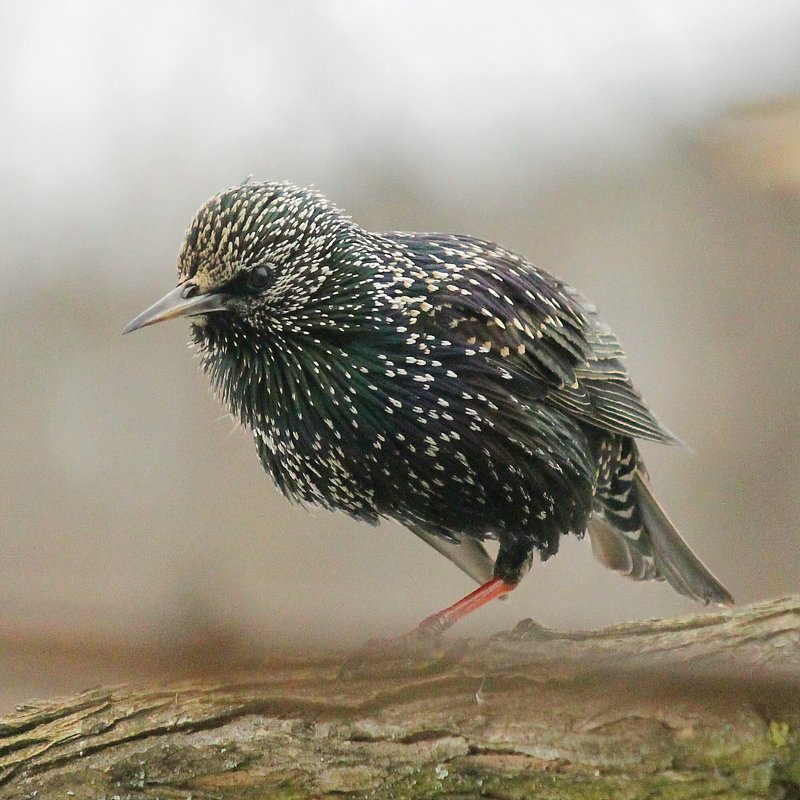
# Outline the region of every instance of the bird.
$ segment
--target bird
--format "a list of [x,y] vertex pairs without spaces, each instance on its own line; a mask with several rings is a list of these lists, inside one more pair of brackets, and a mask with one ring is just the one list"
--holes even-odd
[[[373,525],[386,518],[400,523],[479,583],[478,589],[422,621],[419,632],[440,632],[484,604],[515,589],[538,554],[542,561],[555,555],[564,535],[587,536],[599,562],[635,580],[665,580],[679,593],[704,604],[732,605],[731,595],[691,550],[657,501],[636,440],[681,444],[657,419],[630,380],[619,341],[592,304],[571,286],[497,243],[457,234],[366,231],[313,187],[249,179],[205,201],[189,225],[179,252],[177,286],[126,325],[123,334],[176,317],[190,317],[192,343],[215,391],[234,418],[252,433],[259,460],[280,491],[293,502],[342,512]],[[494,558],[484,544],[498,542]]]

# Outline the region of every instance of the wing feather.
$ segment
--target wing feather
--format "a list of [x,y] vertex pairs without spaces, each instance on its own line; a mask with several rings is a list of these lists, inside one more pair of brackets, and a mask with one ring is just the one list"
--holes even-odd
[[553,405],[600,429],[665,443],[679,443],[678,439],[656,419],[632,384],[623,363],[624,353],[616,336],[599,318],[595,307],[572,288],[498,245],[462,236],[427,234],[396,234],[405,245],[416,266],[429,270],[427,313],[435,317],[436,326],[446,328],[454,343],[484,354],[513,373],[532,378],[543,384],[545,396]]

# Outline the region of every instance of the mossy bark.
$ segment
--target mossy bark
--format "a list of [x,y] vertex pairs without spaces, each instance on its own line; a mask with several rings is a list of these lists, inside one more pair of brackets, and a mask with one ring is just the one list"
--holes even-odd
[[423,639],[373,647],[360,652],[264,664],[258,672],[220,681],[189,681],[161,687],[129,686],[89,691],[74,698],[33,704],[0,721],[0,798],[87,798],[224,800],[228,798],[621,798],[800,798],[800,596],[711,615],[622,625],[583,633],[559,633],[524,621],[512,632],[483,640]]

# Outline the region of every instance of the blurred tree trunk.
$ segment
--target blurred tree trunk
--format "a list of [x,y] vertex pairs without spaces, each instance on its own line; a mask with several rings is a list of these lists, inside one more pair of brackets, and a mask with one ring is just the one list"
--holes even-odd
[[429,639],[379,645],[355,654],[264,664],[258,673],[169,685],[91,690],[72,699],[37,703],[0,722],[0,798],[216,798],[545,798],[601,798],[800,797],[800,596],[711,615],[629,624],[581,633],[559,633],[524,620],[513,632],[483,640]]

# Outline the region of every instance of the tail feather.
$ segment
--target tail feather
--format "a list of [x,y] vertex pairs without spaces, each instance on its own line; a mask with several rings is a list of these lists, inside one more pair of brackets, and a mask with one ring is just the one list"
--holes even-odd
[[643,548],[639,540],[632,540],[596,511],[588,524],[588,532],[594,557],[608,568],[637,581],[648,580],[664,580],[663,576],[659,571],[652,554]]
[[592,514],[587,528],[594,554],[603,564],[636,580],[666,580],[678,592],[704,604],[732,605],[733,598],[686,544],[652,493],[646,470],[633,437],[598,431],[592,441],[597,461],[597,483]]
[[682,538],[654,496],[647,480],[638,470],[635,479],[639,512],[652,547],[653,558],[657,571],[680,593],[705,604],[712,603],[729,607],[734,602],[732,596],[699,559]]

